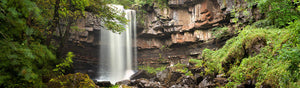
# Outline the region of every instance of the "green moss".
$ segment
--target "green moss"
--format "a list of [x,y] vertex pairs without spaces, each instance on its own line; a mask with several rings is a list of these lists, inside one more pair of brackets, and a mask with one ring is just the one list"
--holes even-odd
[[212,34],[214,37],[219,39],[220,38],[229,34],[229,32],[228,27],[224,27],[220,28],[221,27],[216,27],[212,29]]
[[165,70],[166,66],[157,67],[157,68],[152,67],[148,66],[141,66],[140,65],[139,70],[144,70],[151,74],[156,74],[158,72]]
[[[206,74],[217,74],[224,73],[228,75],[231,82],[226,85],[226,87],[235,87],[240,84],[248,80],[256,80],[256,87],[263,85],[268,85],[274,87],[282,87],[295,86],[298,82],[300,78],[299,73],[300,54],[299,53],[300,49],[299,34],[299,26],[298,21],[290,24],[294,27],[288,27],[285,29],[268,29],[256,28],[252,26],[247,26],[244,30],[240,32],[238,36],[231,39],[227,41],[225,45],[220,50],[214,51],[207,49],[203,51],[202,57],[204,61],[203,65],[205,68]],[[259,53],[255,53],[252,55],[248,52],[259,43],[265,43],[264,47],[261,47]],[[196,62],[192,60],[191,62]]]
[[53,78],[49,81],[48,86],[51,88],[75,88],[73,87],[78,88],[94,88],[96,87],[95,83],[91,80],[87,74],[77,73],[73,74],[71,74],[59,76],[55,78]]

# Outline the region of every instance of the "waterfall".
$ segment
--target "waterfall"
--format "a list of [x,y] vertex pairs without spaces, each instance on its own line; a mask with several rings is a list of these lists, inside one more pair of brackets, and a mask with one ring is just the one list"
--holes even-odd
[[100,66],[99,73],[100,77],[96,80],[103,81],[109,81],[113,83],[123,80],[128,79],[133,74],[137,67],[136,62],[137,64],[136,57],[137,59],[136,38],[136,14],[135,10],[128,10],[123,8],[123,6],[119,5],[110,5],[110,7],[112,7],[116,9],[120,12],[122,12],[126,13],[125,18],[128,18],[126,19],[130,21],[125,25],[124,26],[126,30],[120,34],[104,29],[101,30],[100,51]]

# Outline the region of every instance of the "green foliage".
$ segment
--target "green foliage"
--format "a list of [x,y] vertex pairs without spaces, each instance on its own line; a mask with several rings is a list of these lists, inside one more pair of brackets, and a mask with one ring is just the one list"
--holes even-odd
[[144,70],[151,74],[156,74],[158,72],[165,70],[166,66],[157,67],[157,68],[152,67],[148,66],[141,66],[140,65],[139,70]]
[[[51,29],[55,30],[61,27],[53,25],[61,23],[65,23],[72,29],[78,29],[77,27],[73,27],[73,23],[78,19],[85,17],[85,11],[90,12],[95,14],[102,19],[105,23],[104,25],[110,30],[116,32],[120,32],[124,30],[124,26],[112,20],[117,20],[121,23],[124,23],[128,21],[122,16],[125,14],[120,14],[113,10],[108,5],[108,0],[0,0],[0,50],[0,87],[9,88],[40,88],[46,87],[43,82],[45,82],[54,75],[57,75],[57,73],[52,71],[64,73],[67,68],[71,66],[73,54],[69,52],[65,60],[61,60],[62,64],[57,64],[61,61],[56,59],[56,57],[53,53],[56,47],[52,47],[56,45],[49,45],[49,47],[42,45],[50,38],[51,39],[53,35],[55,31],[51,31]],[[68,34],[67,29],[62,29],[65,34]],[[55,10],[56,6],[58,7],[57,11]],[[57,16],[54,14],[58,12]],[[53,51],[49,50],[50,47]],[[55,3],[59,1],[59,4]],[[53,19],[57,17],[57,20]],[[67,36],[63,38],[69,38]],[[45,39],[47,36],[47,40]]]
[[188,72],[188,68],[178,68],[174,71],[182,73],[187,73]]
[[194,59],[189,59],[189,63],[195,64],[195,67],[198,68],[202,67],[203,62],[204,63],[202,60]]
[[19,87],[43,87],[42,78],[42,77],[46,75],[46,73],[51,72],[52,67],[51,66],[51,62],[53,63],[55,59],[55,55],[51,54],[53,53],[47,49],[47,47],[38,43],[33,43],[29,44],[25,42],[26,43],[18,44],[20,43],[5,40],[1,40],[0,43],[0,49],[1,47],[0,54],[1,61],[0,66],[0,86],[5,87],[10,87],[14,88]]
[[177,63],[176,65],[172,66],[172,69],[174,69],[174,71],[182,73],[188,73],[188,69],[186,65],[185,64]]
[[43,38],[41,34],[42,29],[38,27],[44,24],[43,18],[40,13],[40,9],[37,7],[36,3],[30,0],[1,0],[0,3],[0,42],[1,48],[0,52],[1,52],[0,56],[1,60],[0,67],[0,87],[18,88],[21,87],[44,87],[42,80],[48,76],[52,68],[51,64],[55,62],[55,55],[45,46],[40,44],[40,42]]
[[88,1],[90,0],[60,0],[60,11],[59,9],[60,16],[59,14],[60,18],[66,18],[70,17],[74,19],[80,18],[84,16],[85,14],[85,7],[88,7],[89,6],[89,2]]
[[118,10],[112,7],[108,7],[110,6],[107,4],[113,3],[107,0],[89,0],[89,6],[85,7],[85,10],[94,14],[98,17],[102,19],[100,20],[103,21],[104,25],[101,26],[104,26],[108,29],[106,30],[110,30],[114,32],[119,32],[119,33],[125,30],[124,26],[121,24],[125,24],[127,22],[126,18],[122,17],[126,14],[122,13],[119,12],[121,11],[116,11]]
[[294,81],[295,81],[299,80],[300,76],[300,64],[299,66],[300,60],[300,38],[299,40],[300,34],[300,23],[299,25],[300,20],[298,20],[289,24],[291,25],[287,27],[292,35],[286,43],[282,44],[282,48],[279,50],[278,51],[279,56],[277,58],[280,60],[289,61],[291,64],[288,69],[288,70],[294,78],[295,79],[290,79]]
[[218,39],[222,37],[223,36],[225,36],[229,34],[228,28],[226,27],[224,27],[220,28],[216,27],[212,29],[213,33],[212,34],[216,37],[214,38],[218,38]]
[[55,78],[53,78],[49,81],[48,86],[51,88],[74,88],[72,87],[79,88],[94,88],[96,87],[95,83],[91,80],[87,74],[77,73],[73,74],[71,74],[59,76]]
[[53,69],[53,71],[58,72],[62,74],[65,73],[65,70],[71,67],[72,63],[73,63],[72,59],[75,55],[71,52],[68,52],[67,56],[65,60],[63,60],[63,62],[55,66],[57,67]]
[[[41,22],[42,24],[42,18],[40,14],[40,9],[35,6],[37,5],[33,2],[29,0],[1,0],[0,3],[0,28],[1,28],[0,32],[2,35],[1,34],[0,39],[7,38],[14,39],[12,40],[19,41],[24,41],[25,39],[34,35],[36,36],[39,35],[39,31],[32,28],[39,24],[33,25],[33,23],[37,23]],[[7,34],[2,34],[4,33],[6,33]]]
[[194,75],[190,72],[192,71],[188,71],[188,72],[184,74],[187,76],[192,76]]
[[[282,27],[286,26],[288,22],[295,21],[293,20],[299,19],[300,15],[299,10],[298,10],[294,8],[298,8],[293,5],[300,2],[297,0],[247,0],[252,3],[254,3],[253,2],[258,4],[258,6],[261,11],[261,13],[265,13],[267,21],[268,21],[273,25],[277,27]],[[292,3],[293,1],[295,2],[294,4]]]

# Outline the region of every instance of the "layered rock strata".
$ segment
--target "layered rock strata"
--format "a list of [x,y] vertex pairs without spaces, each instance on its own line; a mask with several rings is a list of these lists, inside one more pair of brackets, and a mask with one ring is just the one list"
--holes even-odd
[[[226,41],[226,37],[216,41],[213,35],[213,28],[220,27],[229,26],[231,30],[232,28],[242,26],[236,23],[245,24],[249,23],[249,20],[255,21],[261,18],[258,10],[256,10],[256,5],[251,5],[247,4],[244,0],[168,0],[168,8],[161,8],[156,4],[151,5],[147,5],[143,7],[147,13],[140,16],[138,23],[138,40],[137,38],[138,56],[139,64],[144,65],[156,63],[160,63],[161,59],[172,59],[176,58],[179,59],[200,55],[202,50],[205,48],[213,49],[217,49],[221,47],[224,42]],[[252,9],[243,9],[248,6],[252,6]],[[241,19],[237,21],[231,19]]]
[[139,34],[137,41],[138,51],[138,61],[140,65],[153,64],[160,60],[158,59],[186,58],[190,56],[195,56],[199,55],[204,48],[219,48],[222,44],[217,45],[217,42],[212,42],[201,44],[206,41],[213,39],[212,30],[213,27],[217,27],[226,24],[224,23],[229,23],[228,13],[229,13],[226,9],[222,9],[220,5],[217,0],[169,0],[168,4],[168,8],[159,8],[155,3],[153,7],[146,7],[147,13],[144,17],[145,24],[138,24],[143,26],[138,26]]

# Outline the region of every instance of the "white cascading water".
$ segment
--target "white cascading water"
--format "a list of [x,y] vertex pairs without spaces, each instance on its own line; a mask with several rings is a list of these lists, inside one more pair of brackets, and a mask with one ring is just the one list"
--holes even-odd
[[128,10],[123,8],[123,6],[119,5],[108,5],[111,7],[116,9],[117,11],[126,13],[125,18],[130,21],[128,21],[127,25],[124,25],[124,26],[126,30],[120,34],[118,33],[114,33],[111,31],[105,29],[101,30],[100,43],[101,43],[100,50],[100,67],[99,72],[100,78],[99,76],[98,81],[110,81],[111,83],[115,83],[115,82],[127,79],[129,79],[132,74],[134,74],[134,69],[135,71],[137,67],[136,64],[137,53],[136,44],[136,14],[135,10]]

